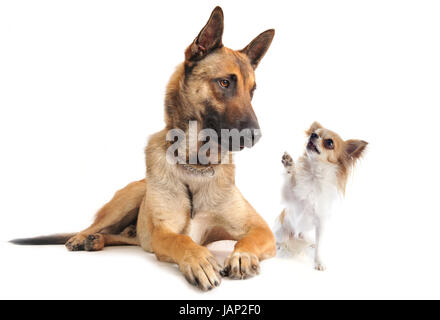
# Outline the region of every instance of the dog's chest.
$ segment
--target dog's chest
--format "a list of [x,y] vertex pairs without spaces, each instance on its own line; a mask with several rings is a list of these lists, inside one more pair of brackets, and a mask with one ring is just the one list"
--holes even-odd
[[190,217],[183,233],[191,237],[193,241],[199,244],[203,243],[209,231],[220,224],[220,218],[222,210],[222,197],[218,194],[218,190],[214,187],[210,185],[194,186],[187,185],[188,198],[190,202],[190,211],[189,213]]
[[190,236],[193,241],[198,244],[202,245],[209,232],[212,228],[216,226],[215,219],[211,216],[213,216],[211,212],[200,212],[192,218],[189,222],[185,230],[184,234]]

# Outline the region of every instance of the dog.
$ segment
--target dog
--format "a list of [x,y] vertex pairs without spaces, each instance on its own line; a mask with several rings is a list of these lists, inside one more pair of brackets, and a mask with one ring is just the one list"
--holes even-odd
[[[146,178],[129,184],[117,192],[112,199],[99,210],[92,225],[79,233],[55,235],[13,240],[17,244],[65,244],[68,250],[75,251],[79,250],[96,251],[112,245],[138,245],[148,252],[154,253],[159,261],[175,263],[189,283],[203,290],[209,290],[220,285],[222,276],[234,279],[245,279],[259,274],[259,261],[272,257],[276,254],[275,237],[267,224],[244,198],[235,185],[235,168],[233,163],[171,163],[167,158],[167,151],[173,143],[166,138],[171,130],[178,130],[188,137],[190,121],[194,122],[200,128],[219,134],[224,129],[251,130],[251,148],[260,138],[258,120],[252,107],[251,102],[256,85],[254,72],[271,44],[275,32],[272,28],[260,34],[243,49],[236,51],[223,46],[222,41],[224,16],[221,7],[215,7],[207,23],[186,50],[184,62],[177,67],[167,86],[165,101],[165,128],[151,136],[145,150],[146,160]],[[224,266],[218,263],[206,245],[217,240],[237,240],[233,252],[225,261]],[[240,142],[238,147],[229,146],[219,158],[232,160],[232,152],[241,150],[247,146]],[[187,160],[192,155],[190,151],[184,150],[189,152],[178,160]],[[179,144],[180,147],[186,148],[186,144]]]
[[295,164],[290,155],[286,152],[282,157],[282,163],[285,169],[282,197],[286,207],[278,217],[274,229],[278,250],[299,251],[309,246],[310,240],[305,238],[307,232],[315,230],[315,244],[311,246],[315,248],[315,255],[314,259],[315,269],[322,271],[326,268],[322,258],[322,244],[325,238],[328,221],[336,200],[345,194],[347,180],[351,170],[364,153],[368,143],[362,140],[344,140],[336,133],[325,128],[315,121],[306,132],[308,138],[304,155],[300,157]]

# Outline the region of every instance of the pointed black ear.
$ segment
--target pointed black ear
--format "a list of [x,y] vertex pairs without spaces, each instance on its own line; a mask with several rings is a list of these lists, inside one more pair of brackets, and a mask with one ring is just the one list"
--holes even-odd
[[273,38],[275,34],[275,29],[270,29],[258,35],[253,41],[240,51],[248,56],[250,60],[252,66],[255,70],[261,60],[264,56],[272,42]]
[[213,11],[207,23],[193,42],[185,51],[185,60],[189,62],[190,61],[196,61],[202,59],[214,49],[222,47],[223,22],[224,18],[222,9],[217,6]]
[[348,160],[355,162],[357,160],[362,156],[368,144],[366,141],[360,140],[346,140],[344,144],[344,148],[345,154]]

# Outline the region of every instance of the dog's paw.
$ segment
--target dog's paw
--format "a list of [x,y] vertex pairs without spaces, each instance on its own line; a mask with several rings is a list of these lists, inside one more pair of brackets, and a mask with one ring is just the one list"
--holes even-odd
[[102,234],[97,233],[87,236],[87,237],[84,242],[84,250],[89,251],[98,251],[103,249],[104,247],[105,242],[104,237]]
[[196,250],[191,250],[186,253],[184,258],[179,264],[179,269],[185,277],[188,282],[193,285],[204,291],[210,290],[220,285],[221,281],[221,277],[220,273],[223,268],[209,251],[209,250],[203,247]]
[[293,168],[294,164],[294,162],[291,156],[286,152],[285,152],[282,157],[282,163],[286,169],[292,170],[291,169]]
[[315,270],[320,271],[324,271],[326,270],[326,266],[321,262],[315,262]]
[[120,235],[123,236],[127,237],[132,238],[136,237],[136,226],[134,225],[130,225],[123,230]]
[[258,257],[255,254],[242,252],[235,252],[225,261],[225,267],[221,275],[228,277],[232,279],[247,279],[259,274],[260,270]]
[[86,236],[79,234],[77,234],[68,240],[65,245],[68,250],[71,251],[79,251],[84,250],[84,244],[86,237]]

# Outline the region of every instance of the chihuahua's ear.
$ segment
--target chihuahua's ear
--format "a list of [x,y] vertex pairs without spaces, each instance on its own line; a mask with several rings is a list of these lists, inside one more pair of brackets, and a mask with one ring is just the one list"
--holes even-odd
[[347,160],[354,162],[360,158],[361,158],[368,144],[366,141],[360,140],[348,140],[344,142],[344,150]]
[[224,20],[223,12],[221,8],[217,6],[212,12],[210,17],[208,21],[190,46],[186,49],[185,54],[185,60],[188,62],[200,60],[215,49],[222,47],[222,36],[223,32]]
[[265,31],[259,35],[247,45],[244,49],[240,50],[240,52],[246,54],[250,60],[252,66],[255,70],[259,63],[264,56],[271,44],[275,34],[275,29],[270,29]]
[[317,121],[313,122],[309,129],[306,131],[306,135],[309,136],[314,132],[319,129],[324,127],[318,122]]

